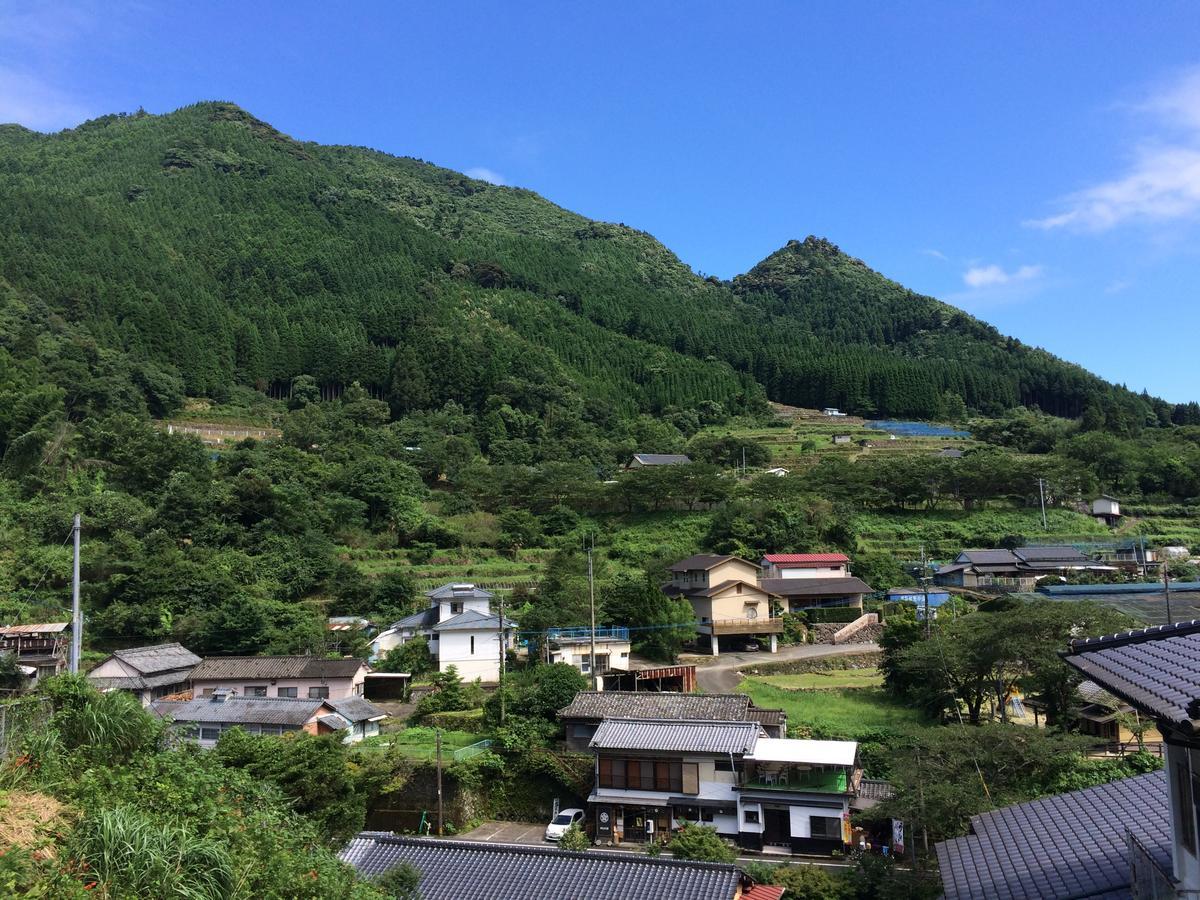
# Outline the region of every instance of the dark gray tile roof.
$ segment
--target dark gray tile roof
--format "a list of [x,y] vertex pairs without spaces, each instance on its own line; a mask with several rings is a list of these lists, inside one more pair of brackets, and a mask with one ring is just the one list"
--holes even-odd
[[1017,558],[1011,550],[1003,549],[975,549],[975,550],[963,550],[960,556],[965,558],[965,561],[976,564],[1001,565],[1014,565],[1018,562]]
[[449,583],[425,592],[426,596],[434,600],[484,599],[491,600],[494,594],[473,584],[465,583]]
[[350,696],[346,698],[326,700],[327,704],[335,709],[337,713],[349,722],[355,723],[382,717],[386,717],[387,713],[379,707],[359,696]]
[[[486,630],[495,631],[499,629],[500,619],[495,615],[486,615],[474,610],[466,610],[431,627],[433,631],[469,630],[473,631]],[[507,619],[505,620],[507,627],[515,627],[515,623]]]
[[829,578],[786,578],[764,579],[760,583],[763,591],[783,597],[837,596],[872,593],[873,589],[859,578],[850,576]]
[[144,690],[178,684],[186,684],[189,679],[189,668],[152,675],[122,676],[88,676],[88,680],[100,690],[111,689]]
[[329,659],[313,656],[233,656],[204,658],[192,671],[191,678],[196,682],[213,679],[270,679],[293,678],[352,678],[365,663],[358,658]]
[[636,750],[716,754],[744,754],[754,750],[763,727],[757,722],[652,720],[646,719],[623,719],[607,718],[599,725],[589,745],[593,749]]
[[392,624],[391,628],[405,628],[426,629],[430,628],[437,623],[438,609],[435,605],[403,618]]
[[693,570],[706,570],[722,563],[737,558],[729,555],[703,554],[697,554],[682,560],[669,567],[671,572],[681,572]]
[[946,900],[1024,900],[1030,898],[1090,898],[1131,896],[1125,833],[1129,828],[1167,871],[1171,871],[1171,829],[1166,781],[1162,771],[1012,806],[971,818],[972,835],[939,843],[936,848]]
[[1071,546],[1029,546],[1015,549],[1013,553],[1019,558],[1027,562],[1061,561],[1068,562],[1088,562],[1092,560],[1076,548]]
[[1064,660],[1100,687],[1145,713],[1191,729],[1200,730],[1200,619],[1071,642],[1069,650],[1063,654]]
[[566,719],[585,719],[598,720],[606,718],[676,720],[729,721],[743,722],[752,720],[749,711],[751,704],[750,697],[742,694],[698,694],[663,692],[580,691],[568,706],[559,711],[559,717]]
[[339,856],[366,877],[380,874],[402,862],[409,862],[421,873],[420,896],[425,900],[636,900],[734,900],[745,879],[740,870],[730,865],[655,859],[639,854],[596,851],[572,852],[548,848],[400,837],[390,833],[364,832],[356,836]]
[[689,456],[682,454],[660,454],[640,453],[633,456],[635,460],[646,466],[663,465],[689,464],[691,461]]
[[750,720],[756,721],[763,725],[780,726],[784,724],[786,720],[786,715],[783,709],[765,708],[752,707],[747,711],[747,715]]
[[112,655],[144,674],[150,674],[194,667],[201,662],[201,658],[178,643],[167,643],[158,645],[114,651]]
[[315,699],[289,698],[252,698],[231,696],[221,701],[203,697],[184,702],[159,701],[150,705],[151,710],[159,716],[170,717],[177,722],[221,722],[245,724],[272,724],[301,726],[323,709],[328,713],[333,710],[330,701]]

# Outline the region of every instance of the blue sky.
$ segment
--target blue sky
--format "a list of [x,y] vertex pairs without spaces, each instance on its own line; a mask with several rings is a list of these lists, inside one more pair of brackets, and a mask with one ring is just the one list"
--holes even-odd
[[1200,8],[1193,4],[1001,3],[498,3],[34,3],[0,0],[0,119],[52,131],[113,110],[163,112],[200,99],[230,99],[299,139],[372,146],[532,189],[573,211],[649,230],[697,271],[730,278],[793,238],[821,234],[897,281],[965,308],[1014,335],[1125,384],[1177,401],[1200,398],[1200,367],[1192,361],[1200,320]]

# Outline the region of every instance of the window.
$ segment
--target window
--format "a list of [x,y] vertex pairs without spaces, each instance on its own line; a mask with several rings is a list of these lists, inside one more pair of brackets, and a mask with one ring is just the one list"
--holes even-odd
[[213,741],[218,740],[221,734],[221,728],[217,726],[200,727],[200,740]]
[[594,727],[587,724],[574,724],[571,729],[572,737],[577,738],[589,738],[593,736],[594,732]]
[[714,766],[716,771],[723,772],[732,772],[736,771],[734,764],[732,759],[717,759]]
[[711,808],[701,808],[701,821],[705,823],[714,823],[714,810]]
[[743,813],[744,822],[747,824],[759,824],[760,821],[759,810],[755,808],[756,809],[745,809]]
[[698,765],[695,763],[682,763],[682,779],[681,792],[687,794],[699,794],[699,788]]
[[471,635],[469,639],[470,643],[470,655],[474,655],[475,651],[475,636]]
[[736,585],[735,589],[735,593],[737,594],[741,594],[742,592],[742,585],[740,582]]
[[810,816],[810,834],[812,838],[840,839],[842,832],[840,817]]
[[457,615],[463,613],[463,603],[460,601],[450,602],[450,611],[451,615]]
[[210,687],[202,689],[202,696],[207,698],[212,697],[214,692],[215,688]]
[[308,688],[308,699],[327,699],[329,696],[329,690],[328,686],[313,686]]
[[249,685],[244,688],[244,696],[249,697],[267,697],[267,686],[263,685]]
[[279,687],[277,690],[277,697],[284,698],[297,698],[297,687]]

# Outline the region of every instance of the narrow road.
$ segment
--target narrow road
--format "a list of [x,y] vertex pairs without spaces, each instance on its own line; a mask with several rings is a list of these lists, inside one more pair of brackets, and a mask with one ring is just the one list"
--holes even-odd
[[705,693],[733,693],[742,679],[737,670],[744,666],[794,660],[863,653],[881,649],[875,642],[836,645],[822,644],[807,644],[784,647],[774,654],[762,652],[721,653],[713,663],[697,666],[697,683]]

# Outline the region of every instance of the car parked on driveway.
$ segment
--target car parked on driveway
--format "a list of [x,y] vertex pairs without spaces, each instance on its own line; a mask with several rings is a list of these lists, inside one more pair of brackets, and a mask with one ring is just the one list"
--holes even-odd
[[562,809],[546,828],[544,837],[546,841],[558,842],[568,828],[575,824],[582,826],[585,815],[583,810],[576,808]]

